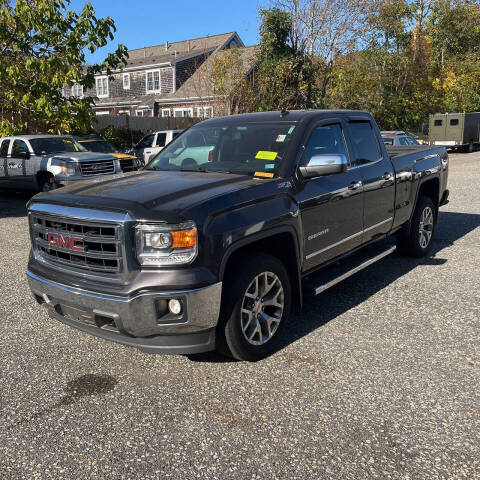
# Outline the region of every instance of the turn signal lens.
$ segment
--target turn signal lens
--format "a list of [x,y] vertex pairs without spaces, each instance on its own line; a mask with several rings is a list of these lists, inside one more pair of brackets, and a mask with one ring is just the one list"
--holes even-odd
[[170,234],[173,240],[172,244],[172,248],[188,248],[195,247],[197,241],[196,228],[191,228],[193,229],[185,230],[171,231]]

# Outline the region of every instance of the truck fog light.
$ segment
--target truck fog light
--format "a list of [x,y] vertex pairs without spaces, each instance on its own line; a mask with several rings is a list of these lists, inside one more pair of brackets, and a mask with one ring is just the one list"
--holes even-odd
[[182,306],[180,301],[176,299],[170,299],[168,303],[168,306],[171,313],[175,315],[179,315],[180,314],[182,310]]

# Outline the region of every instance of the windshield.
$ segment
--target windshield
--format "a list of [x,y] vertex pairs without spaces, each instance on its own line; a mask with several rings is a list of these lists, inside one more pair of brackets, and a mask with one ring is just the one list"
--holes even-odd
[[222,127],[213,125],[200,125],[193,127],[174,140],[163,150],[153,158],[146,168],[148,170],[166,170],[213,171],[246,174],[264,173],[264,176],[272,177],[277,174],[281,165],[287,154],[296,124],[284,122],[279,123],[250,123],[236,124]]
[[384,144],[387,145],[393,145],[394,141],[394,139],[389,137],[382,137],[383,141]]
[[116,153],[116,149],[109,143],[105,141],[99,140],[95,140],[93,141],[90,140],[86,141],[80,141],[81,145],[87,149],[87,150],[92,152],[107,153]]
[[44,138],[38,138],[30,140],[31,145],[36,155],[40,155],[62,153],[79,152],[86,152],[87,150],[81,145],[73,139],[68,137],[48,137]]

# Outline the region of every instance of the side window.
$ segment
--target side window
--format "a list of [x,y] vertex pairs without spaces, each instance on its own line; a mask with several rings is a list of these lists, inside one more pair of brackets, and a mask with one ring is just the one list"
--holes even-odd
[[347,156],[347,153],[344,138],[341,126],[338,124],[333,124],[331,125],[321,126],[316,128],[313,132],[309,140],[305,150],[303,161],[302,163],[306,165],[311,159],[313,157],[317,155],[334,154],[342,154]]
[[399,140],[400,145],[404,146],[408,146],[410,144],[407,138],[408,137],[400,137]]
[[3,158],[7,157],[8,155],[8,149],[10,141],[11,140],[3,140],[0,146],[0,157]]
[[356,166],[370,163],[379,160],[381,156],[381,154],[375,134],[369,121],[359,121],[355,122],[350,122],[349,125],[350,138],[353,146],[355,159],[354,163]]
[[154,135],[152,134],[150,134],[146,136],[137,144],[137,148],[148,148],[152,146],[152,143],[154,139]]
[[28,153],[28,148],[25,142],[24,142],[20,140],[15,140],[13,144],[12,149],[11,157],[14,158],[24,158],[26,153]]
[[156,146],[157,147],[161,147],[165,146],[166,140],[166,133],[160,133],[157,135]]

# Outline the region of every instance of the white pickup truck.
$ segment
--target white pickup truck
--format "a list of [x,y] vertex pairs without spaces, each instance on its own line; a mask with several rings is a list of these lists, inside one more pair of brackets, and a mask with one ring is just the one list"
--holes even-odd
[[166,130],[164,131],[153,132],[144,136],[133,148],[129,153],[133,153],[136,157],[141,159],[146,164],[158,153],[177,136],[184,130]]

